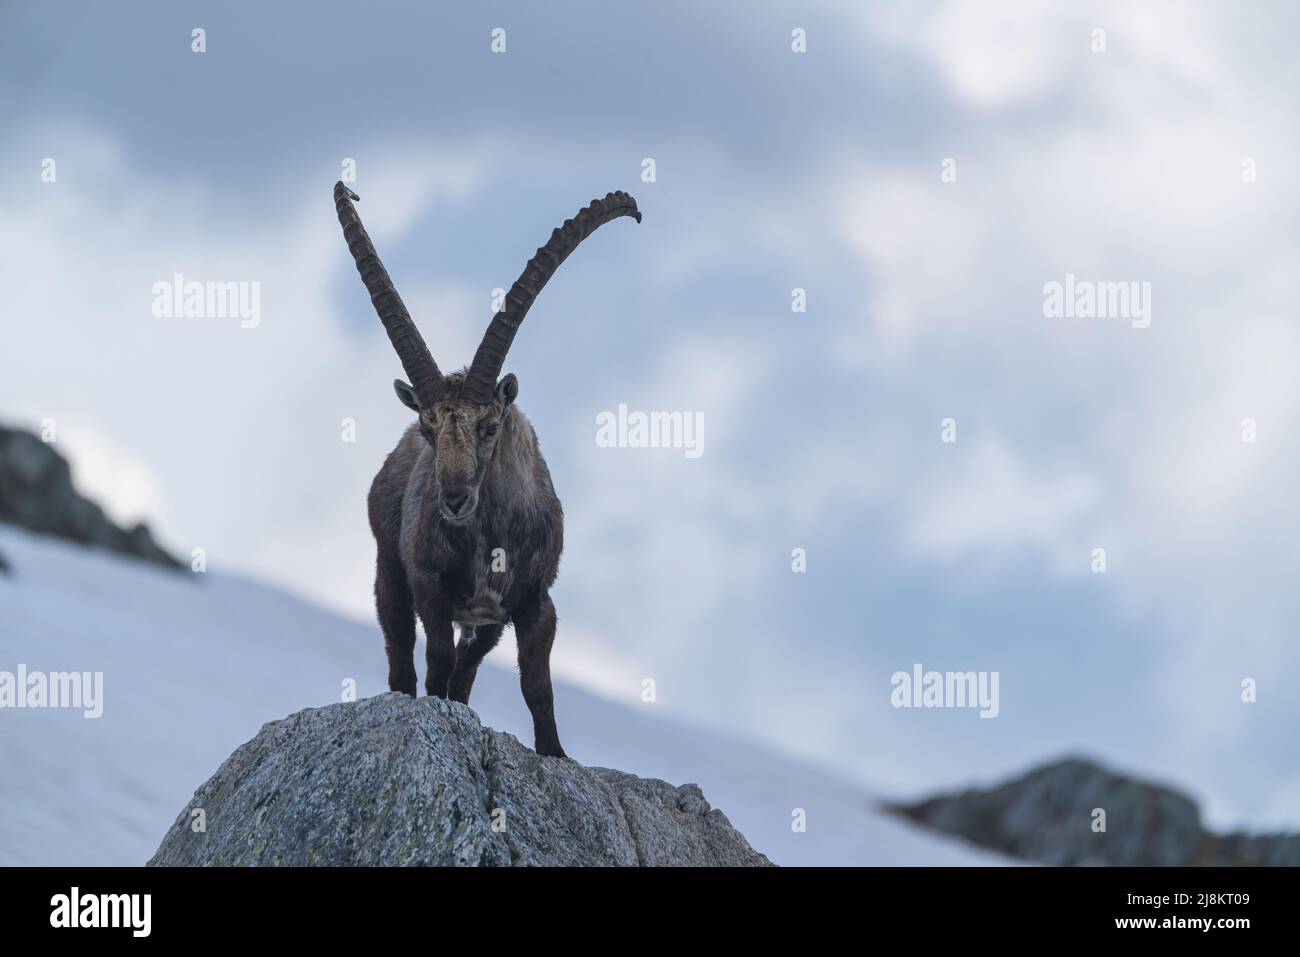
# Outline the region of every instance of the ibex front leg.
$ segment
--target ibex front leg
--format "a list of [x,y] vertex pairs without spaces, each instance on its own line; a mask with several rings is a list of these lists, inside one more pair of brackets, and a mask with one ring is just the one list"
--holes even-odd
[[390,690],[416,697],[417,677],[414,664],[414,648],[416,637],[413,599],[400,559],[395,555],[387,555],[381,552],[378,559],[375,592],[379,619],[384,636],[389,666],[388,681]]
[[446,698],[448,694],[448,684],[455,665],[456,656],[452,620],[452,609],[450,601],[437,587],[430,587],[429,583],[423,582],[416,585],[416,604],[426,637],[426,660],[427,670],[425,682],[426,694]]
[[553,693],[549,665],[549,659],[556,628],[556,614],[554,606],[547,593],[543,592],[515,613],[514,618],[522,692],[533,719],[535,735],[535,749],[539,755],[566,757],[560,743],[553,710]]

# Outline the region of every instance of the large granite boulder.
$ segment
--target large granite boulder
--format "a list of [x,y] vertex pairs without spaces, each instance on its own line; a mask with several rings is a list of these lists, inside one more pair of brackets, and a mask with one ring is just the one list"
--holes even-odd
[[616,865],[760,866],[769,864],[692,783],[678,787],[614,770],[584,767],[569,760],[539,756],[510,735],[483,727],[470,707],[442,699],[389,693],[360,701],[306,710],[266,725],[255,738],[240,747],[196,793],[163,840],[150,865]]

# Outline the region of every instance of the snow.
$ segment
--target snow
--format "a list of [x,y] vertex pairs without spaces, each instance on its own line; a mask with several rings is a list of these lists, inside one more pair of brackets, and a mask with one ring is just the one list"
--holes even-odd
[[[0,865],[134,865],[146,862],[193,792],[236,747],[253,736],[262,724],[301,709],[341,701],[345,682],[355,680],[357,697],[384,692],[386,669],[378,626],[346,620],[263,584],[216,574],[180,574],[0,526],[0,554],[7,555],[14,572],[0,576],[0,670],[104,672],[104,711],[94,720],[73,709],[0,709]],[[672,719],[656,705],[630,709],[571,686],[556,684],[557,716],[567,753],[584,764],[608,766],[678,784],[695,781],[755,847],[782,865],[962,865],[1003,863],[991,855],[922,831],[877,810],[875,797],[832,773]],[[531,746],[531,724],[518,687],[507,639],[481,670],[471,702],[485,724],[514,734]],[[806,831],[791,827],[798,808],[806,813]]]

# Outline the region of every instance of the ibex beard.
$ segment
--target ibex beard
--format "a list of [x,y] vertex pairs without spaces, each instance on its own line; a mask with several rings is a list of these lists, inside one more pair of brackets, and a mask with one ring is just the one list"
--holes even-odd
[[[554,715],[550,655],[556,632],[556,612],[548,592],[556,577],[563,544],[563,511],[533,429],[515,403],[520,386],[512,373],[497,380],[515,333],[539,292],[567,256],[598,227],[622,215],[642,219],[634,199],[620,190],[593,202],[559,228],[529,262],[506,296],[467,369],[443,376],[379,259],[352,202],[360,199],[340,181],[333,192],[346,243],[410,382],[394,382],[398,398],[418,416],[373,480],[369,496],[369,520],[377,543],[376,604],[387,653],[389,689],[416,696],[415,621],[417,613],[426,633],[426,693],[467,703],[482,659],[499,641],[507,623],[515,627],[522,694],[533,718],[537,753],[563,757]],[[460,629],[459,644],[454,640],[453,625]]]

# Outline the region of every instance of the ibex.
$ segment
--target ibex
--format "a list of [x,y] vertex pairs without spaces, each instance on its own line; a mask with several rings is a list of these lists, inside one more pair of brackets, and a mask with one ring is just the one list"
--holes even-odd
[[[528,263],[494,315],[468,369],[443,376],[379,259],[352,202],[360,198],[340,181],[334,191],[337,215],[358,270],[410,382],[395,381],[398,398],[418,416],[376,475],[368,497],[369,521],[377,543],[376,606],[388,657],[389,689],[415,696],[417,685],[414,657],[416,612],[427,636],[425,692],[467,704],[481,659],[498,643],[507,622],[515,626],[522,693],[533,719],[537,753],[564,757],[555,722],[549,660],[556,629],[556,612],[548,592],[556,577],[563,541],[563,512],[533,429],[515,403],[520,385],[513,373],[498,379],[509,348],[532,302],[559,266],[596,228],[622,215],[642,220],[634,198],[620,190],[592,203],[558,228]],[[460,628],[459,644],[453,642],[453,622]]]

